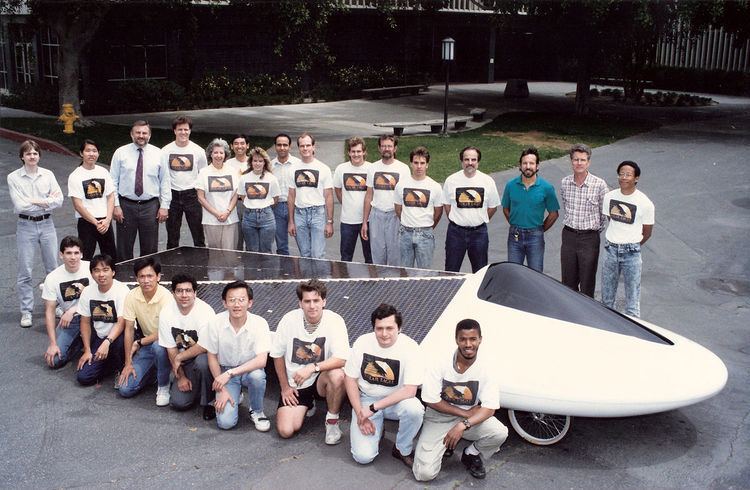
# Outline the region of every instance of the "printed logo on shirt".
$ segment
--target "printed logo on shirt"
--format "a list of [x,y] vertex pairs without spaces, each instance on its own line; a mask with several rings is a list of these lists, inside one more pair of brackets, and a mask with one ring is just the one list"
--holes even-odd
[[318,337],[312,342],[303,341],[297,338],[293,338],[293,349],[291,359],[292,363],[303,365],[320,362],[324,360],[326,337]]
[[248,182],[245,185],[245,192],[248,199],[257,200],[257,199],[261,200],[266,198],[268,196],[270,183],[256,182],[252,183]]
[[319,180],[319,171],[315,169],[300,169],[295,171],[295,184],[297,188],[304,187],[308,187],[317,188]]
[[403,198],[404,206],[408,207],[427,208],[430,198],[430,190],[424,189],[404,188],[403,193]]
[[374,177],[374,189],[379,190],[394,190],[400,178],[400,174],[397,172],[384,172],[375,172]]
[[81,293],[85,287],[89,285],[89,278],[81,278],[59,283],[59,287],[61,296],[65,302],[76,300],[80,297]]
[[84,195],[86,199],[96,199],[100,198],[104,196],[105,179],[101,178],[91,178],[93,179],[86,180],[82,182]]
[[169,164],[170,170],[175,171],[185,171],[189,172],[193,170],[194,166],[193,160],[194,156],[193,154],[169,154]]
[[367,188],[366,183],[366,174],[344,173],[343,176],[343,180],[344,188],[348,191],[366,191]]
[[609,212],[611,220],[627,224],[633,224],[636,217],[637,207],[635,204],[614,200],[610,200]]
[[191,347],[197,343],[198,339],[198,335],[196,330],[185,330],[174,327],[171,328],[171,333],[174,339],[177,348],[180,349],[185,350]]
[[208,176],[208,188],[209,192],[225,192],[233,190],[233,180],[231,175],[227,175],[223,176]]
[[91,317],[93,321],[96,321],[108,323],[116,323],[118,318],[114,300],[109,300],[105,301],[92,299],[90,302],[90,307]]
[[443,379],[440,397],[447,402],[458,405],[472,406],[476,404],[479,385],[479,382],[475,380],[456,383]]
[[397,385],[399,379],[400,367],[400,361],[396,360],[379,357],[364,353],[360,371],[363,379],[369,383],[388,387],[392,387]]
[[455,190],[456,207],[461,208],[482,208],[484,201],[484,194],[485,190],[484,187],[460,187]]

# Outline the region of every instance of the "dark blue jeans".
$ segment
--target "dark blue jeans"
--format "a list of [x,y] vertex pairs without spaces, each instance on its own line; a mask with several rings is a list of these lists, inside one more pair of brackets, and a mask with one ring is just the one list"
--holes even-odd
[[289,255],[288,240],[288,211],[287,202],[279,201],[277,204],[272,206],[275,218],[276,234],[276,254],[283,255]]
[[462,227],[450,221],[447,230],[445,246],[445,270],[450,271],[459,272],[463,261],[464,255],[468,252],[469,259],[472,267],[472,272],[476,272],[488,264],[488,249],[489,243],[487,225],[485,224],[475,227]]
[[[85,363],[77,373],[77,381],[84,386],[92,385],[100,381],[105,376],[110,373],[120,371],[124,363],[124,358],[123,335],[119,335],[109,347],[108,357],[104,360],[100,361],[93,360],[89,363]],[[90,345],[92,356],[96,353],[98,349],[104,340],[98,337],[95,330],[92,325],[91,332]]]
[[342,261],[352,261],[354,252],[356,247],[356,243],[358,238],[360,239],[365,263],[372,264],[372,257],[369,240],[363,240],[360,235],[362,224],[349,224],[341,222],[340,225],[340,252]]
[[534,228],[521,228],[511,225],[509,229],[508,242],[508,261],[521,264],[526,260],[527,266],[539,272],[543,272],[544,254],[545,249],[544,234],[544,230],[542,226]]
[[166,222],[167,238],[167,249],[174,248],[179,246],[182,218],[184,212],[193,240],[194,246],[199,247],[206,247],[205,242],[204,231],[202,225],[202,207],[197,198],[197,193],[195,189],[189,189],[182,191],[172,190],[172,199],[169,210],[168,218]]

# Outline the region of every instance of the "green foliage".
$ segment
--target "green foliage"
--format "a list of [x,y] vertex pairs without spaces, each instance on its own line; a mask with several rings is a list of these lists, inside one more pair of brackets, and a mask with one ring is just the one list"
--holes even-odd
[[185,108],[185,89],[177,83],[167,80],[133,80],[123,82],[111,83],[86,105],[87,112],[94,114],[117,113],[150,112],[169,110],[176,110]]
[[746,96],[750,96],[750,73],[736,72],[729,72],[721,70],[700,70],[689,68],[665,67],[654,67],[648,75],[649,80],[653,81],[654,87],[667,90],[675,90]]
[[29,85],[23,85],[16,88],[14,93],[2,97],[2,105],[9,107],[37,112],[50,115],[58,115],[60,111],[60,107],[58,107],[58,90],[56,85],[44,83]]
[[276,75],[263,74],[253,77],[242,75],[231,75],[225,67],[220,73],[206,73],[191,85],[189,96],[191,106],[200,108],[213,107],[263,105],[284,102],[293,102],[299,98],[300,92],[300,78],[286,74]]

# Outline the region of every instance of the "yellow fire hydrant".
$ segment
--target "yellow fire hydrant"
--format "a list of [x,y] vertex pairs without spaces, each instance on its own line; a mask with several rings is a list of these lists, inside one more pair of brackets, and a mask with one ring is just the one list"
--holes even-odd
[[76,115],[73,104],[69,103],[62,104],[62,112],[58,119],[60,121],[64,123],[64,127],[63,132],[66,134],[71,134],[75,133],[74,128],[74,122],[78,120],[80,116]]

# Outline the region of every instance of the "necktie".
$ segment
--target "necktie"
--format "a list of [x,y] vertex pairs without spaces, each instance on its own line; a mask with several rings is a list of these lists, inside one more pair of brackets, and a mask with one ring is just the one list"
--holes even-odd
[[138,156],[136,171],[134,191],[136,196],[141,196],[143,193],[143,148],[138,148],[139,155]]

